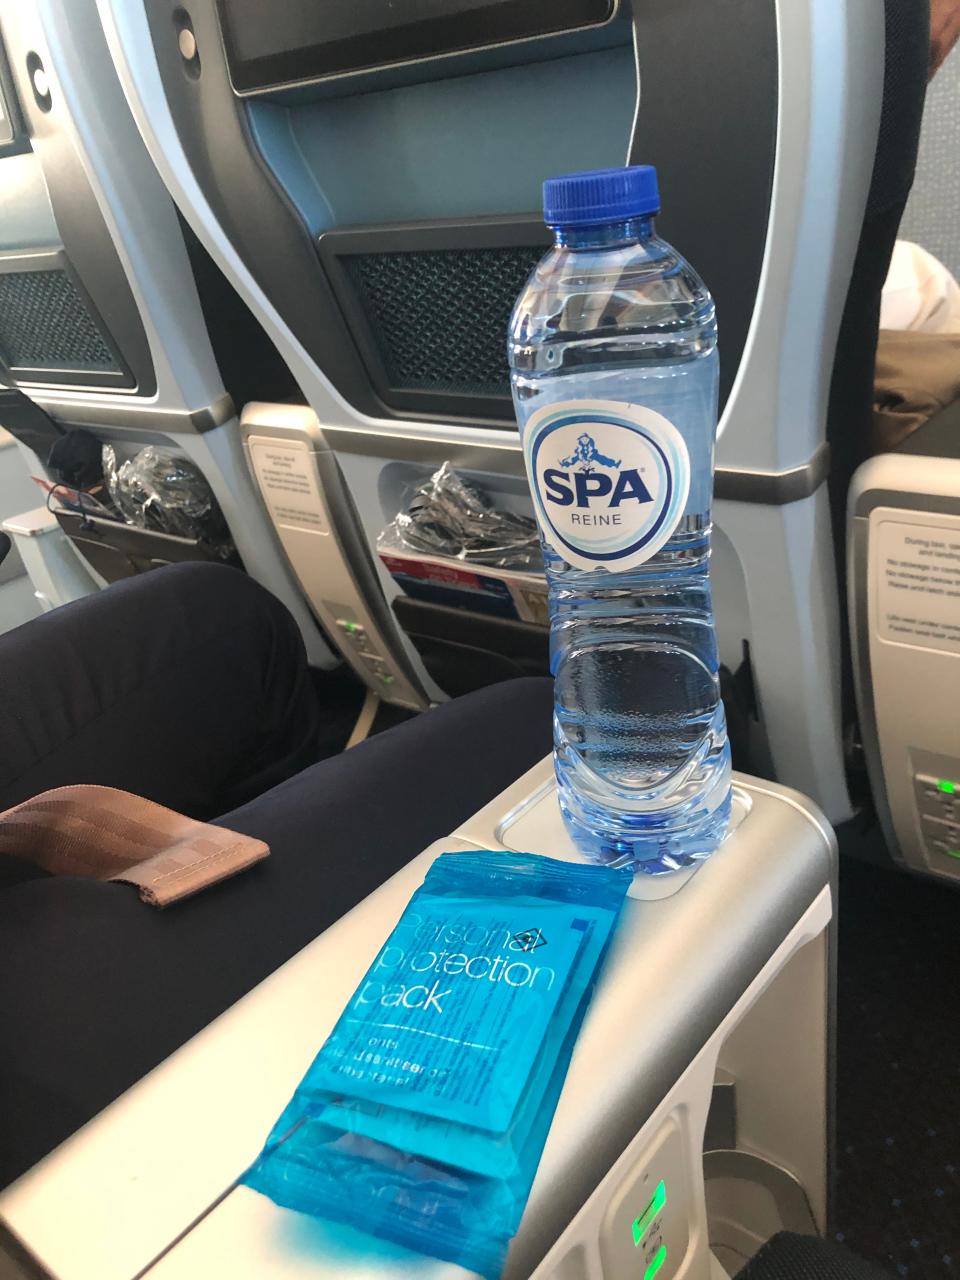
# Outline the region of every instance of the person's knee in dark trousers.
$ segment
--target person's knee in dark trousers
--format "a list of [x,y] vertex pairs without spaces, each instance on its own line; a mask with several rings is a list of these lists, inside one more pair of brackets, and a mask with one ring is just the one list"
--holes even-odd
[[0,811],[53,787],[81,783],[120,787],[201,819],[221,814],[300,770],[315,758],[319,713],[302,640],[292,616],[277,599],[245,574],[225,566],[199,563],[170,566],[115,584],[101,592],[48,613],[0,637]]
[[5,958],[0,968],[0,1112],[4,1126],[0,1149],[0,1188],[27,1169],[435,841],[445,837],[548,753],[551,744],[552,686],[548,679],[523,679],[478,691],[397,726],[305,771],[218,819],[217,824],[266,842],[272,854],[256,866],[159,912],[143,903],[133,886],[58,875],[0,890],[0,933]]

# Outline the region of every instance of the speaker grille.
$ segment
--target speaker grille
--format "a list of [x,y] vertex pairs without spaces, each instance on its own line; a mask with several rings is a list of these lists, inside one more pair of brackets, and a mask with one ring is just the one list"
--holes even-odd
[[543,245],[443,250],[426,250],[343,255],[342,264],[359,296],[392,387],[405,390],[443,392],[464,395],[508,395],[509,377],[506,355],[506,334],[512,307],[529,274],[544,252]]
[[89,372],[120,372],[121,368],[66,270],[46,270],[0,273],[0,354],[7,367],[16,370],[73,370]]

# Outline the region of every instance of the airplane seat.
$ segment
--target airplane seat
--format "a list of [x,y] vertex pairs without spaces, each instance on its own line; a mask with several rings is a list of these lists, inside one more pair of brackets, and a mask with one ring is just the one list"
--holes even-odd
[[858,468],[850,485],[847,522],[848,598],[859,724],[872,797],[887,850],[900,866],[953,883],[960,881],[960,723],[956,711],[960,686],[960,402],[953,403],[919,428],[892,452],[874,455]]
[[947,406],[892,450],[877,453],[872,428],[874,362],[881,292],[914,171],[925,94],[929,47],[929,22],[924,6],[888,0],[883,113],[868,203],[837,348],[828,423],[832,457],[831,489],[837,548],[845,588],[852,668],[848,715],[857,721],[872,803],[888,853],[902,867],[951,882],[960,880],[960,743],[956,709],[960,670],[960,402]]
[[[0,53],[0,171],[6,196],[0,216],[0,378],[0,420],[16,438],[33,476],[54,480],[46,462],[52,444],[78,427],[113,445],[121,462],[151,444],[182,454],[203,473],[223,514],[240,564],[283,601],[296,618],[313,666],[329,669],[345,663],[364,679],[368,674],[329,616],[312,614],[279,544],[246,465],[235,406],[251,396],[277,400],[299,399],[297,386],[272,343],[181,221],[141,141],[111,61],[93,0],[20,6],[5,1],[0,8],[5,53]],[[44,608],[78,598],[117,578],[167,563],[214,557],[204,540],[133,527],[88,511],[69,511],[54,495],[45,506],[38,505],[6,522]],[[368,601],[372,570],[365,547],[358,553],[349,515],[331,515],[323,566],[347,615],[363,623],[369,635],[392,624],[379,600]],[[431,700],[402,648],[389,666],[391,700],[420,711]]]
[[785,1232],[776,1235],[756,1254],[738,1274],[738,1280],[889,1280],[889,1272],[858,1257],[840,1244],[810,1236]]
[[[883,26],[879,6],[864,0],[788,0],[579,4],[525,7],[525,39],[510,42],[520,18],[504,7],[497,40],[465,8],[414,31],[384,7],[340,12],[335,24],[298,0],[260,11],[232,0],[145,4],[97,0],[110,48],[143,139],[183,217],[270,334],[302,389],[307,405],[250,403],[242,415],[248,458],[282,546],[313,608],[348,629],[356,623],[315,571],[329,492],[352,509],[370,550],[415,487],[447,460],[509,511],[531,512],[507,382],[503,337],[513,299],[548,240],[538,213],[541,181],[558,172],[645,160],[659,165],[664,202],[661,229],[700,270],[718,300],[722,409],[716,481],[714,580],[721,654],[749,746],[737,763],[813,796],[834,822],[851,816],[842,745],[840,619],[827,493],[826,405],[837,331],[866,201],[880,109]],[[440,697],[482,652],[508,661],[545,652],[544,618],[525,614],[511,587],[492,593],[460,562],[394,576],[378,563],[379,589],[427,689]],[[378,680],[393,649],[360,646]],[[300,476],[302,496],[292,505],[281,477]]]

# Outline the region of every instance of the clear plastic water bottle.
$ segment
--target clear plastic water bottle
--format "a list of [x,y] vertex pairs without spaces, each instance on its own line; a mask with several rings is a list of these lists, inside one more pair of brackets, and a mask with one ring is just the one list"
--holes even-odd
[[718,654],[708,574],[718,375],[715,311],[708,289],[678,253],[655,234],[653,215],[659,211],[656,171],[648,165],[568,175],[544,183],[544,216],[556,242],[533,272],[515,307],[508,337],[513,393],[551,593],[551,666],[555,677],[555,759],[561,807],[574,840],[587,855],[602,861],[632,860],[647,873],[670,872],[710,855],[722,838],[730,812],[730,756],[718,676]]

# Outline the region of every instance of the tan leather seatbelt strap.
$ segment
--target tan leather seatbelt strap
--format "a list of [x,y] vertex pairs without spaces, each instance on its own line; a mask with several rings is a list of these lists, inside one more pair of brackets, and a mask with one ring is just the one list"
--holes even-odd
[[53,789],[0,814],[0,852],[22,858],[55,875],[72,875],[137,884],[142,900],[161,908],[242,871],[270,854],[268,846],[257,839],[186,817],[149,800],[115,789],[88,784]]

